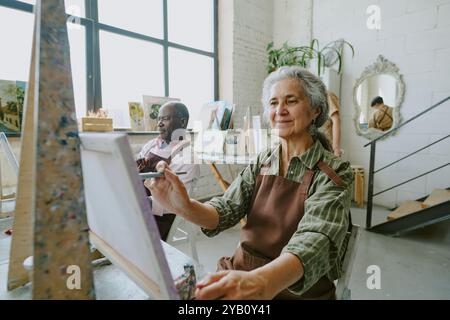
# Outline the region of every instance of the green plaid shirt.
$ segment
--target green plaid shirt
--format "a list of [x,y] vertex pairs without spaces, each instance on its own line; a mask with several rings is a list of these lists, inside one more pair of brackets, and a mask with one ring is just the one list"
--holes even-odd
[[[296,231],[282,251],[292,253],[300,259],[304,267],[304,277],[288,289],[293,293],[301,295],[325,275],[332,281],[338,278],[341,274],[341,261],[346,245],[344,241],[349,223],[348,217],[351,200],[351,195],[353,180],[353,173],[349,163],[342,160],[323,148],[320,142],[316,141],[313,146],[300,156],[291,157],[285,178],[299,183],[308,168],[317,170],[310,187],[303,217],[299,223]],[[216,229],[212,230],[202,229],[204,234],[211,237],[237,224],[250,211],[250,203],[255,185],[256,179],[262,165],[272,162],[267,174],[279,176],[280,154],[280,145],[261,153],[257,158],[256,163],[250,165],[242,171],[222,196],[211,199],[208,203],[214,207],[219,212],[219,223]],[[342,187],[337,186],[327,175],[315,166],[320,159],[330,166],[341,178],[346,186]]]

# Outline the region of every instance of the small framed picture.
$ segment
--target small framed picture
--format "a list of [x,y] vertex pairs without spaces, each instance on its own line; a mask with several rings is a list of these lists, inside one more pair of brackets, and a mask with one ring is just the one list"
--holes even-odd
[[131,130],[134,131],[145,131],[144,120],[144,113],[141,102],[129,102],[129,110],[130,120]]
[[4,132],[6,136],[20,136],[22,123],[24,104],[26,89],[26,82],[20,81],[4,80],[0,80],[0,132]]
[[181,100],[176,98],[164,97],[151,96],[143,95],[143,115],[144,119],[143,123],[145,131],[157,131],[157,120],[160,107],[165,103],[171,101],[179,101]]

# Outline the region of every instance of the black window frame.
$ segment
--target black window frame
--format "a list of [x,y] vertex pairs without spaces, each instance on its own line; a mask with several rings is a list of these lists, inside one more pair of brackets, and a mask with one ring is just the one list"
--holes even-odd
[[[214,100],[219,100],[218,61],[218,0],[213,0],[213,52],[207,51],[169,41],[168,36],[168,0],[163,0],[163,18],[164,28],[163,39],[159,39],[99,22],[98,17],[98,0],[85,0],[85,17],[76,17],[80,24],[86,28],[86,95],[87,99],[86,104],[87,108],[86,115],[88,111],[95,111],[102,107],[101,75],[99,33],[100,30],[106,31],[131,38],[158,44],[163,47],[164,79],[165,96],[170,98],[169,59],[169,48],[177,48],[189,52],[209,57],[213,59],[214,89]],[[27,12],[33,13],[34,5],[16,0],[0,0],[0,6]],[[72,15],[66,14],[67,18]]]

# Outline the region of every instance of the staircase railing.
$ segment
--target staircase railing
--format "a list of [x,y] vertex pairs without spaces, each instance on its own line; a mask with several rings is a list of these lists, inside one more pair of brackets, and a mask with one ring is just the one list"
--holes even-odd
[[450,134],[414,151],[403,157],[379,169],[375,170],[375,165],[376,145],[378,141],[392,134],[411,122],[424,115],[449,100],[450,100],[450,96],[435,104],[394,128],[386,133],[366,144],[364,147],[370,146],[370,159],[369,170],[368,193],[366,220],[366,228],[369,229],[372,227],[372,221],[373,199],[374,197],[421,177],[428,174],[439,170],[450,165],[450,162],[440,166],[414,177],[374,194],[374,175],[385,169],[406,159],[417,153],[430,147],[450,137]]

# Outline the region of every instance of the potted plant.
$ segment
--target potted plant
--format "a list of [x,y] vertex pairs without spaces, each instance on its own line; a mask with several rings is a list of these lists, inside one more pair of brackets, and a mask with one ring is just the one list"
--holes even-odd
[[338,73],[341,73],[342,67],[342,54],[344,45],[346,45],[352,50],[352,58],[354,55],[354,48],[350,43],[342,39],[333,41],[320,48],[318,39],[313,39],[309,46],[305,46],[291,47],[285,42],[282,47],[278,49],[274,48],[273,42],[269,43],[266,49],[268,56],[267,71],[269,73],[282,66],[291,65],[298,65],[306,68],[311,66],[311,61],[316,61],[317,74],[320,76],[323,71],[326,67],[330,67],[338,63]]

